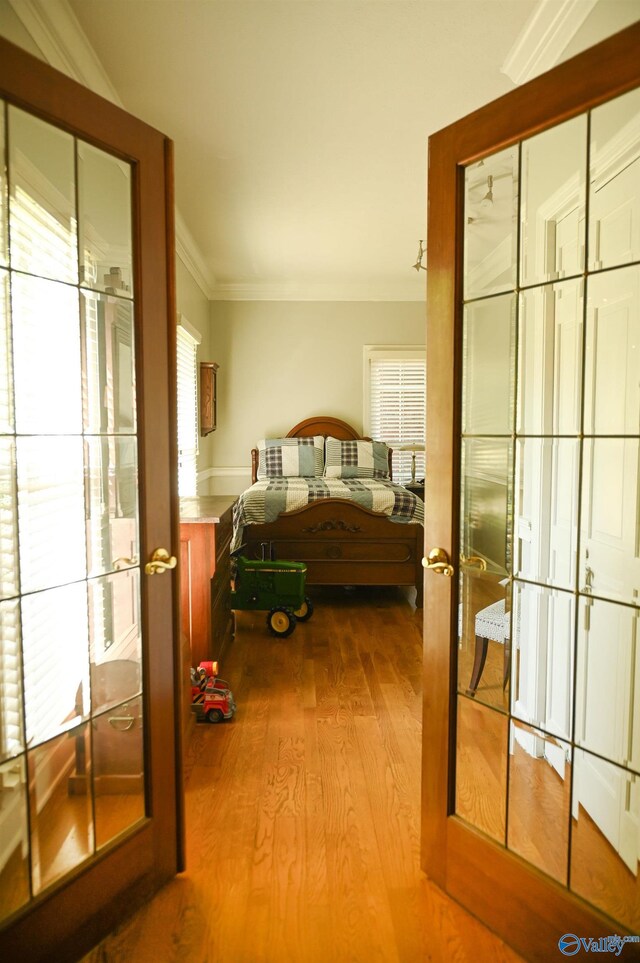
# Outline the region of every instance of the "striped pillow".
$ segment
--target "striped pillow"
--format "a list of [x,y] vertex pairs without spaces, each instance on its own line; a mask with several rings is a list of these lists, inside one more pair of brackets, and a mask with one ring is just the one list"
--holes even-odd
[[257,479],[263,479],[279,477],[321,477],[323,471],[324,437],[321,436],[263,439],[258,442],[259,460],[257,474]]
[[389,448],[384,442],[356,440],[341,441],[332,437],[327,437],[325,451],[325,477],[344,478],[354,478],[365,477],[383,479],[389,479]]

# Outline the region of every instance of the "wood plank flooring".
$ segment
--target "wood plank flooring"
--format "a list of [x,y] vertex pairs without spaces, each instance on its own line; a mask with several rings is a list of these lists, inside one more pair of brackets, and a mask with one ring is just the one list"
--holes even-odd
[[516,963],[520,958],[429,882],[419,870],[419,824],[421,732],[422,612],[415,609],[411,593],[393,589],[315,589],[315,614],[285,641],[268,634],[263,613],[238,613],[236,636],[222,672],[232,685],[238,706],[235,720],[218,725],[199,724],[186,754],[187,871],[167,886],[142,910],[85,957],[85,963],[125,963],[185,961],[192,963],[327,963],[420,963],[424,961]]

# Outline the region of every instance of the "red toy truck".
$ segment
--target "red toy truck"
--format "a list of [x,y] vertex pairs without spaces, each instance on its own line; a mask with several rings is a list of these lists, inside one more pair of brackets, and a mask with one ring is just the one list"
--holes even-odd
[[206,721],[210,723],[217,723],[233,717],[236,707],[233,695],[226,681],[218,678],[218,662],[205,661],[200,663],[197,669],[191,669],[191,709],[196,715],[197,721]]

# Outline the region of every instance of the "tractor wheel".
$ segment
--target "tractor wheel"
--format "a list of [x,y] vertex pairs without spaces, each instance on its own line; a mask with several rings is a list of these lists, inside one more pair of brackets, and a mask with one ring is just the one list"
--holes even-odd
[[271,610],[267,617],[267,626],[272,633],[279,637],[287,637],[293,632],[296,626],[296,618],[292,611],[284,607],[276,607]]
[[222,721],[224,717],[222,712],[218,709],[211,709],[206,713],[206,718],[209,723],[218,723]]
[[294,611],[297,621],[305,622],[310,619],[314,612],[313,604],[310,598],[305,596],[300,608]]

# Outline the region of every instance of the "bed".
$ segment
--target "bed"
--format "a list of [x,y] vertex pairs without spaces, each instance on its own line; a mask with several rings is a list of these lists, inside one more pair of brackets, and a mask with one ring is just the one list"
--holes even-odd
[[[355,490],[360,501],[371,500],[372,508],[341,497],[334,497],[332,492],[340,490],[338,480],[315,478],[309,486],[303,478],[278,479],[278,484],[272,486],[259,478],[259,451],[252,449],[252,487],[241,495],[234,509],[234,546],[244,545],[243,554],[256,559],[263,557],[263,545],[267,545],[274,558],[304,561],[307,566],[307,585],[387,585],[416,586],[416,606],[422,607],[423,571],[422,567],[424,506],[416,495],[390,481],[385,482],[392,495],[378,495],[371,479],[348,480],[349,487]],[[366,441],[348,423],[332,417],[318,416],[301,421],[288,432],[286,439],[311,439],[298,444],[311,445],[314,438],[336,439],[341,442]],[[313,489],[312,500],[302,507],[283,511],[275,519],[260,523],[250,522],[251,512],[247,507],[267,487],[280,487],[295,502],[301,490]],[[395,520],[389,514],[389,505],[379,511],[380,498],[394,501],[405,515]],[[390,475],[391,455],[388,451],[388,470]]]

